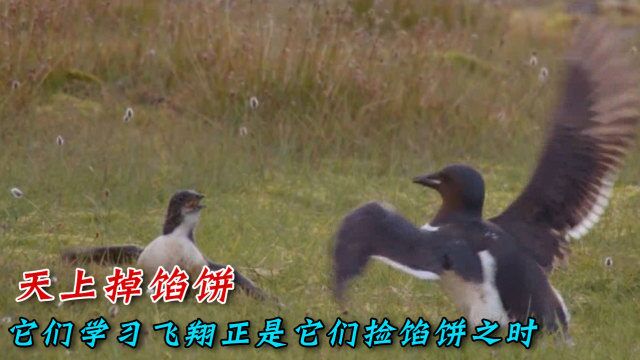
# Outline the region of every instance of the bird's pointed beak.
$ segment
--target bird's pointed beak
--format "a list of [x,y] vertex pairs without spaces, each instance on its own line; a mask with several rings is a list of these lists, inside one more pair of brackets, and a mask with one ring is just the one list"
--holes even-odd
[[187,207],[191,209],[188,211],[198,211],[206,207],[205,205],[201,203],[201,201],[205,196],[202,194],[198,193],[195,195],[195,199],[191,200],[189,204],[187,204]]
[[437,174],[431,174],[421,175],[414,178],[413,177],[413,182],[421,185],[435,189],[437,189],[441,182]]
[[199,193],[197,197],[198,199],[198,203],[197,207],[199,210],[207,207],[206,206],[200,202],[206,196],[203,194]]

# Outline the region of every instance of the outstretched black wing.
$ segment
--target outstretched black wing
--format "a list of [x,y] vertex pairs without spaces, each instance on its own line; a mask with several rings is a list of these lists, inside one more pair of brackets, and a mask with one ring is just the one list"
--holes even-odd
[[341,301],[348,281],[361,273],[370,258],[378,258],[393,266],[420,278],[434,279],[445,270],[452,270],[467,280],[479,282],[483,278],[479,259],[467,242],[445,230],[433,232],[422,231],[387,206],[372,201],[356,209],[345,217],[336,235],[336,241],[334,249],[334,289],[336,297]]
[[[254,298],[262,301],[269,300],[273,301],[279,305],[283,306],[278,299],[268,294],[261,289],[257,286],[248,278],[244,276],[238,271],[234,269],[234,274],[235,278],[234,280],[235,284],[248,294],[250,296]],[[222,269],[226,267],[226,265],[222,265],[214,262],[207,258],[207,266],[214,271]]]
[[554,259],[563,259],[569,238],[578,238],[586,234],[604,212],[624,158],[634,140],[639,116],[638,108],[640,101],[637,90],[639,83],[637,73],[628,56],[629,51],[624,48],[614,34],[602,23],[592,23],[578,28],[573,46],[566,61],[567,71],[563,94],[552,118],[545,146],[531,180],[521,194],[502,214],[491,220],[499,225],[533,252],[539,264],[548,269],[552,267]]
[[69,263],[74,264],[81,262],[104,264],[119,265],[135,262],[143,250],[142,247],[135,245],[116,245],[114,246],[93,247],[85,248],[73,248],[64,250],[61,255],[63,260]]

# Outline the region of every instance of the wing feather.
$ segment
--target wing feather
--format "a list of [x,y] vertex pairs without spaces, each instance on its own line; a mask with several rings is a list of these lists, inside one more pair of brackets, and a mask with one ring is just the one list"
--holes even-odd
[[581,238],[597,223],[609,202],[616,178],[626,155],[635,139],[638,125],[640,99],[637,89],[639,82],[638,74],[616,33],[600,21],[581,26],[576,32],[573,45],[566,60],[567,72],[562,97],[552,117],[545,145],[530,181],[520,195],[503,213],[491,220],[509,232],[526,247],[532,251],[540,265],[550,268],[555,260],[562,260],[565,256],[569,238]]
[[394,267],[424,279],[434,279],[438,277],[426,277],[427,273],[438,275],[444,270],[451,270],[469,281],[481,281],[482,273],[479,261],[472,248],[461,236],[456,236],[446,231],[423,231],[387,206],[376,202],[370,202],[356,209],[345,217],[337,233],[333,256],[334,264],[334,290],[337,298],[341,300],[348,281],[361,273],[371,257],[380,259]]

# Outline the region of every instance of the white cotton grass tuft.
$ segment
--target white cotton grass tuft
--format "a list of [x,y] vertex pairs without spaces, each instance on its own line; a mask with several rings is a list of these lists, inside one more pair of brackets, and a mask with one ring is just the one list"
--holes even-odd
[[56,138],[56,144],[59,146],[63,146],[65,141],[63,137],[60,135],[59,134]]
[[611,268],[613,265],[613,261],[612,257],[605,257],[604,262],[604,266],[608,268]]
[[249,101],[249,105],[252,110],[256,110],[259,106],[259,102],[257,97],[256,96],[252,96]]
[[125,111],[125,113],[123,117],[123,122],[126,123],[130,122],[133,118],[134,116],[134,112],[132,108],[131,107],[127,107]]
[[14,187],[10,189],[10,191],[13,197],[17,199],[21,198],[25,195],[24,194],[19,188],[15,187]]
[[108,312],[111,317],[116,317],[119,312],[119,308],[118,306],[114,304],[109,307]]
[[529,60],[529,66],[533,67],[537,67],[538,63],[538,59],[535,52],[533,52],[530,57]]
[[239,128],[239,135],[242,137],[246,137],[248,134],[248,128],[245,126],[243,126]]
[[11,83],[11,89],[14,90],[14,91],[19,89],[21,85],[20,81],[16,80],[13,80]]
[[538,79],[541,82],[545,82],[547,79],[549,75],[549,71],[546,67],[542,67],[539,72]]
[[52,276],[51,278],[51,282],[54,284],[58,282],[58,278],[56,276]]
[[59,300],[56,305],[59,309],[61,307],[63,306],[63,302],[60,300]]
[[13,321],[11,317],[9,316],[4,316],[0,321],[4,324],[8,324],[12,322]]
[[507,117],[505,111],[501,111],[497,114],[496,118],[498,122],[502,123],[506,123],[507,121]]

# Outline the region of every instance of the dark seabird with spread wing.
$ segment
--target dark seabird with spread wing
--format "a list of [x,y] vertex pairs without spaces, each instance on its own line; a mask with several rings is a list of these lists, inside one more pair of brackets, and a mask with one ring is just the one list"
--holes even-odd
[[616,177],[635,137],[639,116],[638,74],[616,35],[604,23],[596,22],[579,27],[566,61],[567,73],[561,98],[552,116],[545,145],[530,181],[512,204],[498,216],[484,220],[482,214],[485,191],[482,176],[473,168],[463,165],[451,165],[438,172],[414,178],[414,182],[438,190],[442,199],[442,206],[432,221],[421,228],[416,227],[387,205],[374,202],[363,205],[346,216],[337,234],[334,252],[334,290],[339,301],[344,301],[344,293],[349,280],[362,272],[369,259],[374,258],[422,279],[439,280],[444,290],[465,314],[470,323],[479,324],[483,318],[496,321],[504,325],[513,320],[523,321],[531,315],[549,331],[560,329],[566,334],[570,315],[560,294],[549,282],[548,275],[558,261],[566,258],[569,240],[581,237],[596,223],[608,204]]

